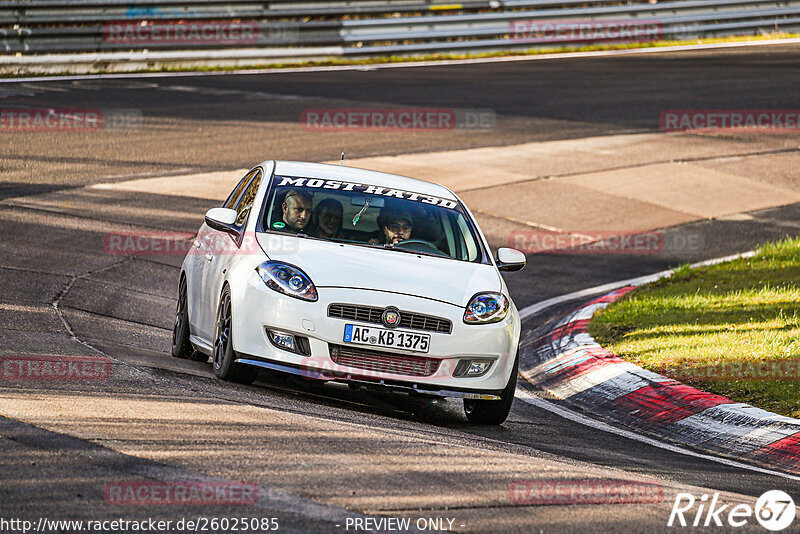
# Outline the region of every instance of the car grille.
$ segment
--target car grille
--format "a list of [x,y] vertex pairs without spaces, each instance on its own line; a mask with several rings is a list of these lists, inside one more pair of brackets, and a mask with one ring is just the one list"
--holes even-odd
[[[410,329],[450,334],[452,329],[452,324],[450,320],[407,311],[399,310],[401,318],[398,326]],[[385,308],[345,304],[330,304],[328,310],[328,316],[332,317],[366,322],[378,324],[382,324],[381,317]]]
[[431,376],[439,369],[440,360],[426,357],[403,355],[353,347],[330,344],[329,347],[331,359],[339,365],[363,369],[376,372],[388,373],[411,376]]

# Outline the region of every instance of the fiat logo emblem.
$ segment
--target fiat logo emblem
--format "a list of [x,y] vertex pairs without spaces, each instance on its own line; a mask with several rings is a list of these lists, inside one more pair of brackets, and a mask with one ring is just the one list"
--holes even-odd
[[384,325],[389,328],[394,328],[398,326],[400,322],[401,317],[398,309],[391,307],[384,310],[382,315],[381,320]]

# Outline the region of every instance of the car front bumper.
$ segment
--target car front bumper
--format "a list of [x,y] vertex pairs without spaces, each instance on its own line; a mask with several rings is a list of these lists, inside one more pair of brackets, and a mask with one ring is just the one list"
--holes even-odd
[[[463,308],[447,303],[396,293],[358,289],[322,287],[318,288],[319,301],[315,302],[304,301],[280,294],[266,287],[258,277],[253,277],[239,297],[233,299],[233,340],[238,362],[321,380],[335,380],[381,386],[386,388],[446,396],[473,398],[497,398],[511,376],[519,338],[519,321],[517,311],[513,306],[503,321],[485,325],[470,325],[463,322]],[[383,328],[378,324],[328,316],[329,305],[335,303],[382,308],[393,306],[399,309],[447,319],[453,324],[450,334],[398,327],[395,331],[430,335],[430,346],[427,354],[398,349],[347,344],[343,342],[345,324],[352,324]],[[425,358],[437,368],[427,376],[390,372],[380,365],[339,365],[332,359],[331,346],[357,347],[369,351],[373,362],[386,358],[400,362]],[[308,338],[310,355],[299,354],[276,346],[268,339],[267,329]],[[453,377],[458,362],[463,359],[484,359],[493,361],[489,370],[481,377]]]

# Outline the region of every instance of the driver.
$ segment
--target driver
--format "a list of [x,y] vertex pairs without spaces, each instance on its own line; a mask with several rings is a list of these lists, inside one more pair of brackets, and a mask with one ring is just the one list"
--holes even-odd
[[290,190],[283,199],[282,210],[283,221],[289,227],[290,231],[298,232],[303,232],[310,222],[312,213],[312,197],[306,192],[299,190]]
[[413,229],[413,218],[409,211],[397,210],[384,207],[378,216],[377,220],[379,227],[380,237],[370,240],[373,243],[381,243],[392,245],[396,245],[400,242],[410,239]]

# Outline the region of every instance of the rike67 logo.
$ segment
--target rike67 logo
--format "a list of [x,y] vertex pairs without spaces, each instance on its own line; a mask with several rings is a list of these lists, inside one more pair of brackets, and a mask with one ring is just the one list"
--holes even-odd
[[791,496],[781,490],[772,490],[765,493],[759,497],[754,507],[748,504],[723,504],[719,502],[720,493],[714,493],[710,499],[708,494],[702,495],[699,499],[688,493],[678,493],[675,500],[667,525],[669,527],[677,526],[684,527],[743,527],[749,524],[753,518],[764,528],[774,532],[781,531],[792,525],[796,516],[796,506]]

